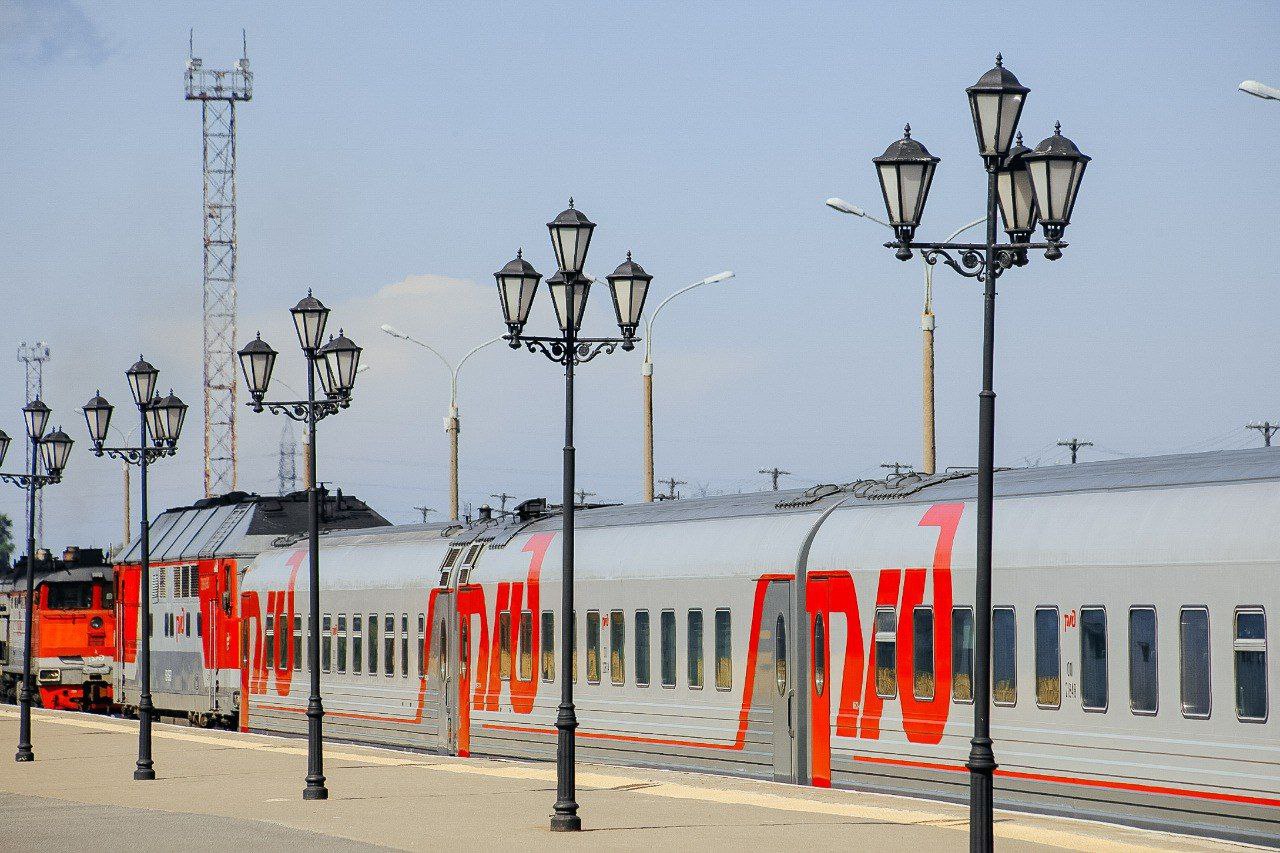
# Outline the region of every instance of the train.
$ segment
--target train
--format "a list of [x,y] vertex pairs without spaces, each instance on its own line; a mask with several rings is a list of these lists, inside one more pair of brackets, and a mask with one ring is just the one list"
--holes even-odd
[[[964,801],[973,709],[976,475],[969,469],[752,494],[578,508],[571,665],[563,666],[560,508],[540,498],[458,523],[390,525],[365,506],[321,535],[320,667],[326,738],[453,755],[551,759],[562,679],[574,681],[579,756],[613,764],[705,771],[807,785]],[[1280,738],[1270,714],[1270,685],[1280,678],[1268,620],[1280,607],[1280,450],[1260,448],[996,471],[991,686],[997,805],[1280,846]],[[157,706],[196,722],[288,736],[306,732],[311,628],[306,614],[308,545],[300,524],[268,524],[271,497],[246,510],[234,499],[172,510],[153,522],[153,685]],[[141,628],[136,553],[115,565],[117,644],[114,697],[126,712],[137,700],[134,657]]]
[[[115,587],[113,571],[100,548],[67,547],[59,559],[44,551],[37,552],[33,605],[32,666],[37,701],[44,708],[109,712],[113,703],[112,680],[115,657]],[[20,691],[25,652],[26,616],[26,557],[16,562],[12,572],[0,576],[0,697],[15,702]]]

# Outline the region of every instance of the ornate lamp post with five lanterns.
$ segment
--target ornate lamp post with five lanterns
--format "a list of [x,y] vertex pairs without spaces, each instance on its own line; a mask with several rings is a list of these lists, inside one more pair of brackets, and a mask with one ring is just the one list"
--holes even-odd
[[[322,722],[324,714],[320,691],[319,515],[319,488],[316,473],[316,425],[318,421],[349,406],[362,350],[342,333],[321,345],[330,310],[309,293],[290,311],[307,368],[307,400],[274,402],[264,400],[278,353],[259,336],[238,351],[242,368],[252,399],[249,405],[258,413],[266,409],[273,414],[282,414],[306,424],[311,444],[308,482],[309,622],[308,666],[310,670],[310,693],[307,710],[308,726],[308,769],[303,796],[305,800],[322,800],[328,797],[323,770]],[[325,396],[317,401],[315,384],[318,376]]]
[[[47,485],[60,482],[73,442],[60,428],[45,436],[51,411],[38,397],[23,408],[30,448],[27,474],[0,474],[1,480],[26,490],[28,503],[27,556],[27,580],[24,606],[25,622],[22,686],[20,693],[20,719],[18,748],[14,758],[19,762],[34,761],[31,739],[31,704],[33,700],[31,665],[32,651],[35,556],[35,508],[39,490]],[[0,463],[4,459],[11,440],[8,435],[0,430]]]
[[[1029,249],[1044,249],[1047,260],[1060,259],[1064,231],[1070,221],[1083,172],[1089,160],[1055,125],[1055,132],[1031,151],[1013,138],[1028,91],[996,56],[996,65],[967,90],[979,148],[987,174],[986,241],[982,243],[913,242],[938,161],[907,131],[880,156],[874,158],[889,218],[897,240],[884,244],[901,260],[908,260],[917,249],[930,266],[941,260],[961,275],[985,284],[982,385],[979,415],[976,588],[973,674],[974,728],[968,764],[970,772],[970,846],[973,851],[991,851],[993,844],[992,808],[994,759],[990,734],[990,655],[995,396],[993,378],[996,279],[1011,267],[1027,265]],[[1010,242],[1000,243],[997,236],[997,207]],[[1046,242],[1028,243],[1039,220]]]
[[518,250],[517,256],[494,275],[508,332],[504,337],[512,348],[538,352],[565,368],[565,442],[563,453],[562,531],[561,696],[557,717],[557,795],[550,827],[554,831],[580,831],[574,763],[576,720],[571,672],[573,659],[575,458],[573,439],[574,368],[602,353],[613,353],[619,346],[626,351],[633,350],[651,278],[629,255],[608,278],[621,338],[592,338],[579,335],[592,279],[582,273],[595,224],[574,207],[571,197],[570,206],[547,225],[559,269],[546,281],[561,332],[554,336],[531,336],[523,333],[541,276]]
[[106,456],[139,466],[140,517],[140,571],[138,597],[140,608],[140,641],[137,654],[140,691],[138,711],[139,719],[139,744],[134,780],[155,780],[151,733],[154,709],[151,692],[151,643],[149,522],[148,507],[148,467],[153,460],[174,455],[188,406],[171,392],[163,398],[156,394],[158,370],[140,356],[138,361],[125,372],[139,415],[140,440],[136,447],[105,447],[114,407],[99,392],[82,408],[96,456]]

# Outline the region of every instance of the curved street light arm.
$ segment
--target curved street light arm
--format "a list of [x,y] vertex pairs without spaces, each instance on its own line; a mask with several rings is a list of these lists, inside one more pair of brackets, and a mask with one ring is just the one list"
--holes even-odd
[[456,411],[457,397],[457,388],[458,376],[463,366],[469,358],[485,347],[503,341],[504,337],[498,336],[484,342],[474,347],[463,356],[459,361],[456,367],[451,369],[452,376],[451,391],[451,404]]
[[645,338],[645,363],[651,363],[652,339],[652,325],[663,308],[671,301],[677,297],[689,291],[708,284],[716,283],[736,277],[732,271],[725,271],[715,275],[704,278],[685,287],[671,294],[661,301],[655,310],[645,318],[646,333]]

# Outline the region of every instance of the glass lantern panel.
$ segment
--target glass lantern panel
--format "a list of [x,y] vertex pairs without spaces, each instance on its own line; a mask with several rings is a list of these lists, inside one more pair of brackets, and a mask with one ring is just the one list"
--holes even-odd
[[878,167],[888,215],[890,222],[896,224],[902,222],[901,207],[901,198],[899,190],[897,173],[898,167],[893,164],[880,164]]
[[902,221],[908,223],[917,223],[919,219],[921,198],[924,187],[925,169],[925,164],[919,163],[906,163],[899,166],[899,175],[902,210]]

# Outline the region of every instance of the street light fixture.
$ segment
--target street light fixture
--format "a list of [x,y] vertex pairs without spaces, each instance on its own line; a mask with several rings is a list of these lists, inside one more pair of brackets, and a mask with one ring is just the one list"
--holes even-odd
[[[1062,237],[1072,215],[1083,172],[1089,160],[1056,126],[1054,135],[1044,140],[1030,153],[1017,152],[1017,163],[1009,157],[1017,124],[1028,92],[997,56],[996,65],[967,90],[978,145],[988,177],[985,243],[912,243],[926,200],[936,160],[907,134],[874,161],[897,240],[884,244],[905,261],[917,249],[930,266],[941,260],[964,277],[974,278],[985,285],[982,385],[979,414],[977,541],[973,690],[974,696],[974,732],[967,766],[970,771],[970,848],[975,851],[993,850],[993,774],[996,767],[990,734],[990,654],[995,393],[993,387],[996,278],[1015,265],[1021,266],[1028,249],[1044,249],[1047,260],[1061,258]],[[1029,197],[1016,191],[1026,179],[1014,174],[1006,177],[1010,193],[1003,213],[1013,241],[1004,245],[997,241],[997,212],[1001,172],[1028,169],[1032,191]],[[1032,204],[1038,212],[1046,243],[1029,243]]]
[[547,225],[559,269],[547,281],[561,332],[560,336],[533,336],[523,334],[540,276],[520,253],[495,274],[510,347],[541,353],[565,369],[565,444],[563,454],[561,655],[561,698],[557,715],[557,797],[551,822],[552,831],[580,831],[574,764],[576,720],[571,673],[573,662],[575,455],[573,440],[574,368],[604,353],[613,353],[619,346],[626,351],[633,350],[651,277],[629,257],[608,278],[621,334],[621,338],[590,338],[578,336],[592,279],[582,273],[595,224],[574,207],[571,197],[570,206]]
[[1273,100],[1280,101],[1280,89],[1252,80],[1245,80],[1239,86],[1239,91],[1267,100]]
[[675,298],[693,289],[735,278],[733,271],[724,271],[688,285],[663,299],[645,320],[645,353],[642,371],[644,406],[644,500],[651,503],[655,498],[653,397],[652,326],[662,309]]
[[[308,769],[303,796],[304,800],[321,800],[329,798],[323,771],[322,725],[324,714],[320,691],[319,494],[316,473],[316,425],[318,421],[349,407],[362,350],[340,330],[337,338],[321,345],[329,311],[310,291],[290,310],[307,369],[307,397],[303,401],[265,401],[278,354],[259,334],[238,353],[251,400],[248,404],[255,412],[269,411],[305,423],[311,449],[307,455],[309,588],[310,640],[308,655],[310,674],[310,693],[307,710],[308,726]],[[316,400],[316,378],[321,382],[326,399]]]
[[[31,669],[32,653],[35,552],[35,534],[36,504],[39,492],[44,486],[60,482],[73,442],[60,428],[45,437],[45,433],[51,413],[48,407],[38,398],[23,408],[29,443],[28,470],[25,474],[0,473],[0,480],[26,490],[28,506],[27,519],[27,581],[25,601],[25,623],[22,683],[19,700],[20,706],[19,742],[15,758],[16,762],[30,762],[34,760],[31,738],[31,709],[34,693]],[[12,441],[7,434],[0,430],[0,464]]]
[[[459,466],[458,461],[460,422],[460,413],[458,405],[458,376],[462,367],[470,357],[485,347],[503,341],[502,337],[493,338],[480,344],[469,351],[454,365],[433,347],[384,323],[380,328],[384,333],[417,345],[429,351],[442,361],[451,374],[449,415],[444,418],[445,431],[450,435],[450,519],[456,522],[459,518]],[[531,300],[533,291],[531,286],[527,298]],[[519,258],[514,263],[528,264]],[[503,292],[500,288],[500,296],[504,296]],[[517,293],[518,298],[524,297]]]
[[156,779],[152,754],[152,727],[154,712],[151,689],[150,551],[148,501],[148,470],[151,462],[175,454],[187,407],[172,391],[164,398],[158,398],[155,392],[159,371],[141,357],[125,372],[139,417],[140,440],[136,446],[105,447],[114,407],[98,392],[82,408],[95,456],[108,456],[139,467],[140,513],[140,572],[139,583],[140,623],[138,661],[140,692],[138,709],[139,721],[139,748],[133,777],[136,781]]

